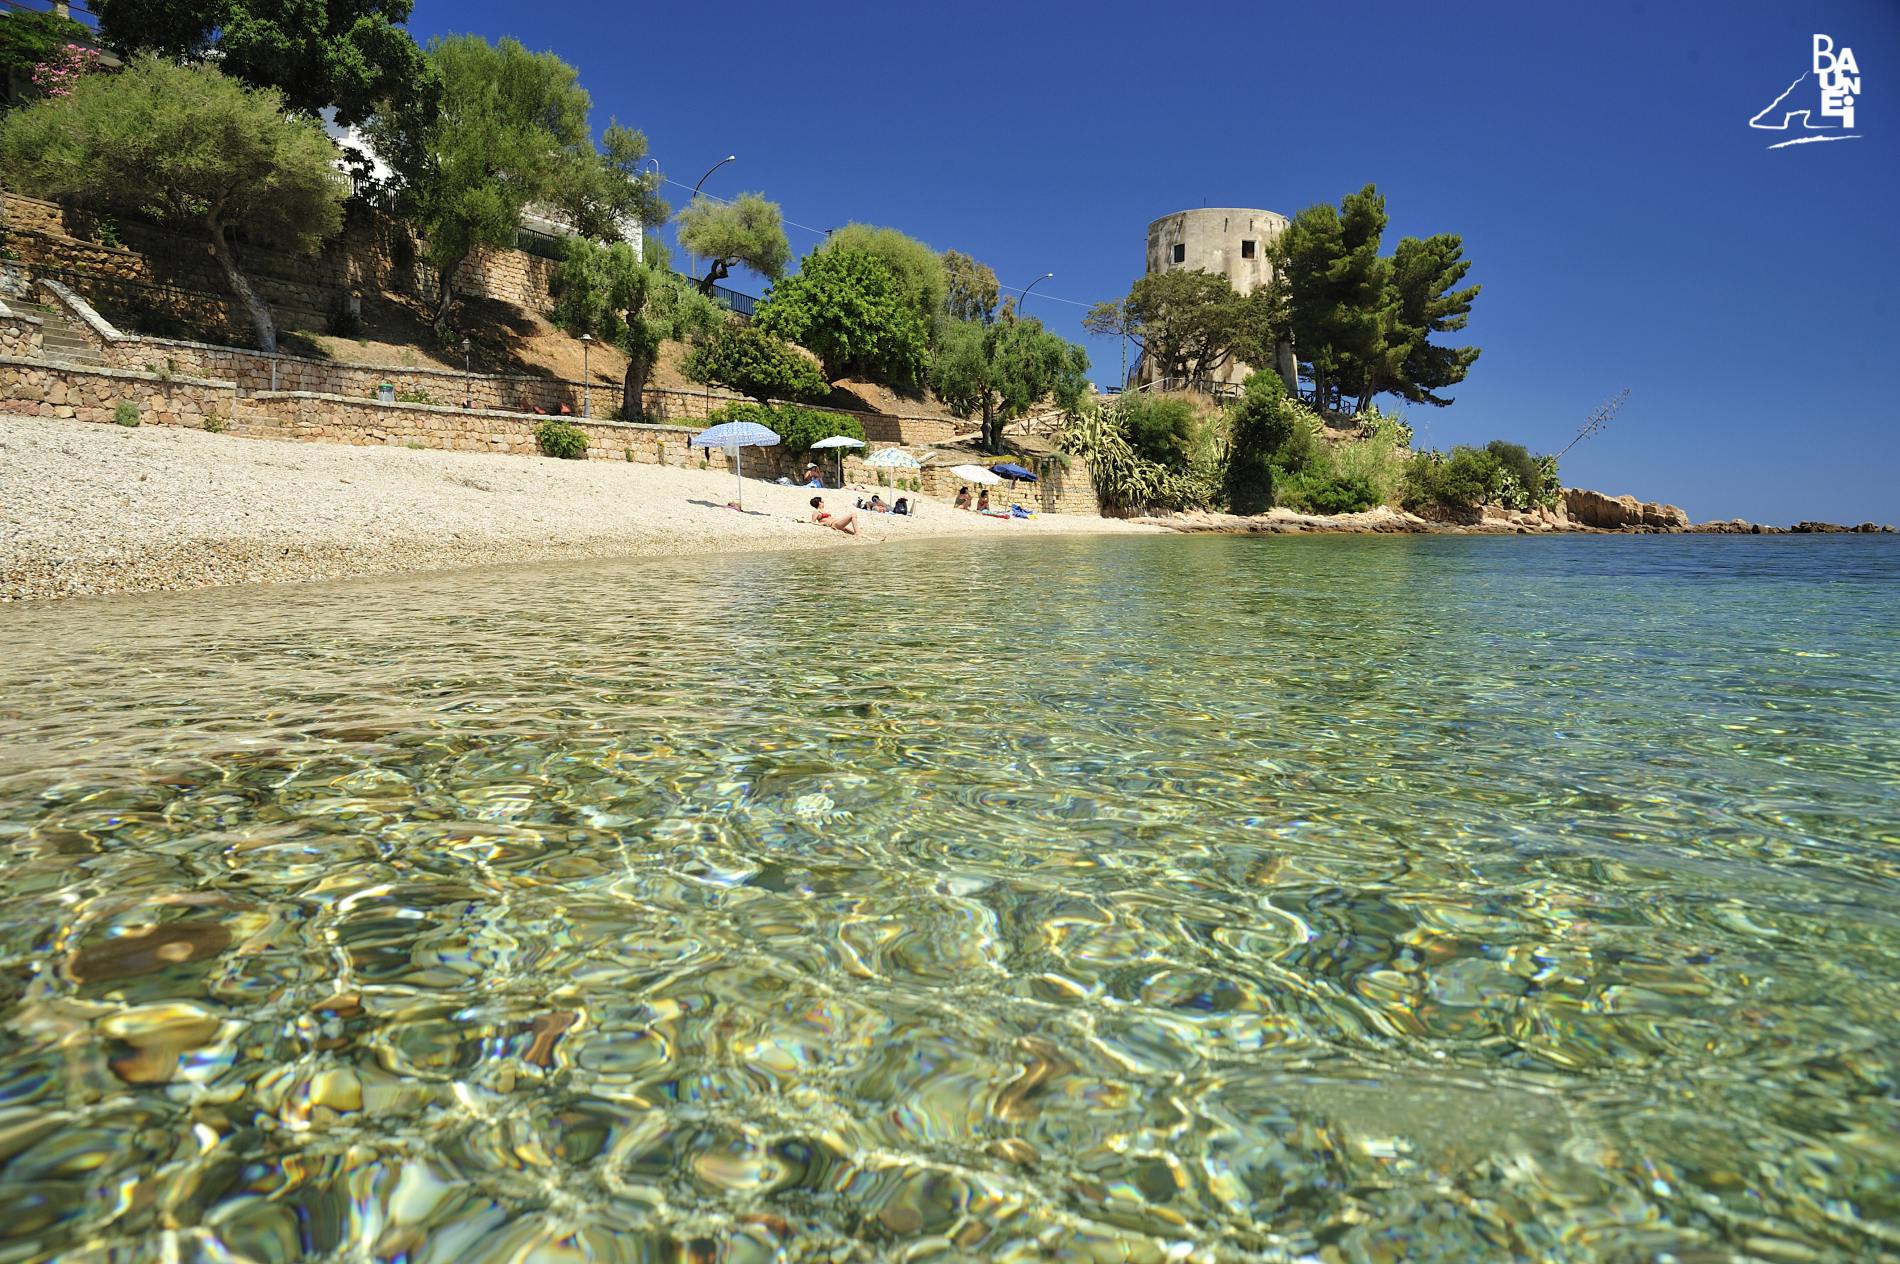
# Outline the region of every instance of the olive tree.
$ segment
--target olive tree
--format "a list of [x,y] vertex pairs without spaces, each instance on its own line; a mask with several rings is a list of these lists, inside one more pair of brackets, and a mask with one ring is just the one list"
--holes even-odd
[[426,242],[428,261],[437,271],[436,321],[446,321],[453,300],[455,274],[475,249],[512,247],[524,207],[556,193],[560,174],[569,163],[600,163],[586,125],[591,99],[578,82],[575,69],[550,53],[534,53],[511,38],[492,45],[476,35],[432,40],[427,57],[442,86],[440,108],[417,132],[415,116],[397,109],[371,117],[367,128],[379,153],[413,155],[413,168],[402,173]]
[[1046,330],[1039,320],[1006,316],[990,325],[975,320],[946,323],[941,330],[930,383],[942,401],[962,416],[982,418],[982,445],[987,452],[1000,453],[1005,426],[1048,397],[1064,409],[1073,409],[1087,392],[1088,357],[1083,349]]
[[698,283],[700,293],[709,295],[716,284],[730,275],[732,267],[742,265],[775,282],[790,261],[790,247],[784,232],[780,207],[757,193],[743,193],[732,202],[721,202],[702,197],[694,199],[679,215],[678,237],[681,245],[694,254],[709,260],[707,272]]
[[0,123],[0,167],[22,191],[136,213],[155,213],[174,225],[194,227],[203,234],[232,291],[249,314],[260,350],[275,352],[278,340],[271,310],[246,277],[230,236],[233,228],[302,253],[313,251],[340,227],[345,185],[335,166],[337,150],[314,119],[286,115],[284,97],[277,90],[248,88],[210,66],[186,66],[148,56],[135,59],[122,74],[83,78],[68,96],[13,112]]
[[554,318],[572,336],[589,335],[616,343],[628,357],[620,416],[629,420],[642,416],[644,388],[664,342],[712,333],[726,318],[724,311],[668,269],[648,263],[628,242],[601,243],[574,237],[565,244],[565,255],[551,283],[556,302]]

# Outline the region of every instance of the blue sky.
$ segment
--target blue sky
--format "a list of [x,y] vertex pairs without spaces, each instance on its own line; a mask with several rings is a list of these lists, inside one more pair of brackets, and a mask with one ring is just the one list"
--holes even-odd
[[[576,64],[604,125],[610,115],[645,131],[667,176],[689,185],[727,152],[739,156],[706,184],[712,194],[764,191],[799,225],[886,224],[987,261],[1007,286],[1053,271],[1028,308],[1075,339],[1085,304],[1124,293],[1141,268],[1147,222],[1173,210],[1220,204],[1291,212],[1374,182],[1388,198],[1389,235],[1460,232],[1483,287],[1466,340],[1485,351],[1451,407],[1406,409],[1423,440],[1437,446],[1507,437],[1546,452],[1563,446],[1593,406],[1627,385],[1633,394],[1612,428],[1574,448],[1563,466],[1566,482],[1682,504],[1696,518],[1900,520],[1900,414],[1889,372],[1900,322],[1900,5],[1891,0],[1827,3],[1372,4],[1280,5],[1041,3],[621,5],[418,0],[411,26],[419,38],[451,31],[514,36]],[[1767,150],[1774,136],[1746,124],[1807,66],[1815,31],[1854,49],[1863,79],[1854,140]],[[1098,383],[1118,377],[1119,343],[1088,339]],[[797,255],[819,234],[788,227]],[[740,273],[736,288],[759,293],[759,278]]]

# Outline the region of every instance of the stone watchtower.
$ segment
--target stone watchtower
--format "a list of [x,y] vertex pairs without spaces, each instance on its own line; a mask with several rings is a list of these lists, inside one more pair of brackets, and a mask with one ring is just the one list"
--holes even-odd
[[[1287,218],[1273,211],[1249,208],[1204,208],[1177,212],[1158,218],[1149,225],[1147,235],[1146,270],[1149,276],[1180,269],[1195,269],[1225,276],[1239,293],[1250,293],[1273,277],[1268,246],[1287,228]],[[1213,374],[1214,384],[1238,384],[1253,371],[1253,367],[1231,360]],[[1137,381],[1143,384],[1154,380],[1158,373],[1144,359],[1137,369]],[[1290,365],[1278,366],[1284,376]],[[1278,358],[1290,361],[1290,353]]]

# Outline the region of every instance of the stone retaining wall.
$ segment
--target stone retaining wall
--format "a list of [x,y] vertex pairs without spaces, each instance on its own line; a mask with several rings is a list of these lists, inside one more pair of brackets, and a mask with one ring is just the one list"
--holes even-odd
[[43,296],[67,314],[71,326],[113,367],[157,374],[188,375],[235,381],[246,394],[270,391],[299,391],[374,399],[380,384],[387,382],[413,401],[453,405],[469,401],[476,408],[529,411],[537,407],[554,414],[564,406],[579,411],[583,384],[574,381],[530,376],[467,374],[436,368],[348,365],[287,355],[270,356],[247,349],[122,333],[86,300],[59,281],[41,280]]
[[0,301],[0,357],[23,359],[36,359],[42,354],[42,322],[36,317],[12,311]]
[[208,420],[216,427],[228,425],[237,405],[234,383],[187,377],[171,377],[112,369],[59,366],[18,358],[0,357],[0,414],[69,419],[84,422],[114,422],[120,404],[129,401],[138,407],[142,424],[177,425],[203,428]]
[[[124,247],[101,244],[102,219],[37,199],[0,191],[5,214],[4,246],[32,272],[64,282],[122,316],[153,315],[181,320],[244,342],[252,336],[249,317],[231,294],[205,240],[127,218],[112,227]],[[353,211],[340,234],[315,256],[297,256],[254,243],[241,244],[246,274],[271,307],[281,328],[322,329],[350,293],[388,292],[433,297],[438,275],[424,260],[422,244],[407,225],[388,216]],[[509,249],[476,251],[457,273],[456,290],[461,294],[498,300],[543,313],[552,310],[548,284],[555,262]]]
[[[1084,461],[1071,457],[1067,469],[1052,459],[1036,460],[1032,466],[1041,475],[1038,483],[999,484],[990,488],[993,508],[1006,508],[1016,503],[1032,511],[1100,516],[1101,509]],[[952,472],[949,466],[966,462],[960,458],[940,466],[929,465],[921,472],[924,495],[952,503],[959,488],[968,484],[973,498],[983,489],[977,485],[967,483]],[[986,467],[999,458],[969,460]]]
[[[307,392],[266,392],[245,399],[240,429],[244,434],[369,446],[390,446],[530,456],[539,454],[535,429],[552,418],[535,414],[498,411],[472,412],[457,408],[412,404],[383,405],[370,400]],[[689,448],[697,427],[615,422],[567,417],[562,419],[588,435],[588,459],[729,470],[724,452]],[[775,449],[747,449],[742,459],[746,473],[777,478],[790,459]]]

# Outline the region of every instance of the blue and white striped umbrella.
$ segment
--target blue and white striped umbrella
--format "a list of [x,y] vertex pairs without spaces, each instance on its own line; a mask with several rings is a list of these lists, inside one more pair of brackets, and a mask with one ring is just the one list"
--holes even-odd
[[708,447],[737,448],[745,446],[776,446],[779,442],[780,436],[766,427],[754,422],[739,421],[724,423],[698,433],[691,441],[692,446]]
[[752,422],[728,422],[707,429],[694,436],[690,445],[708,448],[719,447],[728,450],[733,456],[735,475],[738,480],[738,495],[732,507],[743,508],[743,484],[741,451],[744,446],[776,446],[779,442],[779,435],[765,426]]

